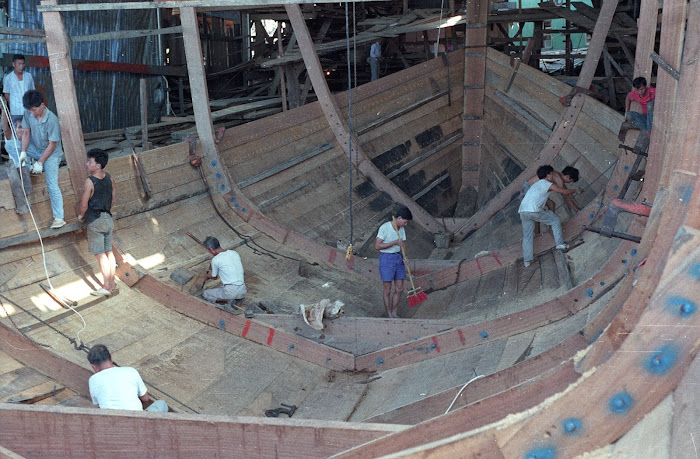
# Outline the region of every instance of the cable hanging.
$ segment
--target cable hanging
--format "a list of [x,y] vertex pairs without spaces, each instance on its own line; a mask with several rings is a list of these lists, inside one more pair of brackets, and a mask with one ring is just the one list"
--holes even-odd
[[353,115],[352,104],[352,81],[350,55],[350,40],[349,17],[349,2],[345,2],[345,19],[346,41],[347,72],[348,82],[348,148],[349,170],[349,211],[350,233],[350,238],[345,258],[349,260],[352,253],[352,246],[354,238],[354,226],[353,203],[353,179],[352,175],[353,171],[352,150],[352,119]]

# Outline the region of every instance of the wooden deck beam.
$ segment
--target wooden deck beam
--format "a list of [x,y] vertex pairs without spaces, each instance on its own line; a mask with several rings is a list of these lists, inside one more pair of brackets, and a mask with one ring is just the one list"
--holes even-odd
[[85,408],[30,406],[0,404],[0,416],[3,420],[3,428],[0,432],[0,444],[20,455],[52,457],[88,457],[97,455],[131,457],[226,457],[237,456],[251,458],[290,457],[324,458],[361,443],[402,430],[404,426],[269,418],[237,417],[90,409]]

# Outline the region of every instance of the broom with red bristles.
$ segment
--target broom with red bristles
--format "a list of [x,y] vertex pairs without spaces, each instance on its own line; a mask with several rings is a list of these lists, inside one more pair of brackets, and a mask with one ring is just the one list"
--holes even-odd
[[[427,294],[423,291],[421,287],[416,288],[414,284],[410,270],[408,265],[407,258],[404,247],[400,245],[403,258],[405,265],[405,269],[409,279],[412,288],[408,290],[407,298],[409,307],[414,307],[421,303],[426,301],[428,298]],[[396,232],[398,238],[401,239],[399,231],[395,217],[392,217],[392,225]]]

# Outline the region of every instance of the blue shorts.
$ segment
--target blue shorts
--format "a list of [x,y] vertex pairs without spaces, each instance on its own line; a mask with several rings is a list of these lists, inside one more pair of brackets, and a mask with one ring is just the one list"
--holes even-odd
[[403,261],[403,257],[401,253],[380,253],[379,260],[379,270],[382,282],[390,282],[396,279],[405,279],[406,275],[405,266]]

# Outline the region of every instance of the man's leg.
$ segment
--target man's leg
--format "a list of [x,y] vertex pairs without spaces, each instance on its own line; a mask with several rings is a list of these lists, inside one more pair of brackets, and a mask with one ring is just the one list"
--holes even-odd
[[389,317],[395,318],[399,318],[398,314],[398,310],[404,288],[404,279],[395,279],[394,284],[395,290],[392,305],[392,313]]
[[103,285],[102,289],[92,293],[96,296],[101,296],[108,295],[104,291],[111,293],[111,292],[108,288],[108,278],[110,269],[109,266],[109,258],[106,253],[102,253],[98,254],[95,254],[103,279]]
[[370,58],[371,76],[371,81],[375,81],[379,76],[379,59],[375,58]]
[[637,112],[630,111],[625,115],[625,119],[632,122],[636,127],[642,131],[647,130],[647,116]]
[[44,170],[47,188],[49,195],[54,219],[58,219],[62,220],[64,216],[62,193],[58,184],[58,174],[59,166],[63,155],[53,154],[44,162]]
[[534,236],[535,222],[528,216],[532,213],[526,212],[522,212],[520,216],[523,228],[523,240],[522,244],[523,248],[523,256],[525,265],[528,266],[533,260],[533,240]]
[[168,412],[168,408],[167,403],[163,400],[156,400],[144,411],[155,412]]
[[114,255],[112,250],[106,252],[107,262],[108,268],[107,266],[108,272],[103,272],[103,276],[105,276],[105,289],[111,292],[116,288],[115,271],[116,273],[116,261]]
[[537,220],[548,225],[552,228],[553,235],[556,245],[560,246],[564,245],[563,234],[560,221],[557,215],[550,211],[538,212]]
[[392,316],[392,304],[391,295],[392,285],[392,281],[383,281],[383,298],[385,309],[389,318],[393,317]]
[[224,287],[218,287],[210,289],[204,290],[203,294],[203,298],[208,301],[214,303],[218,300],[226,298],[226,293]]
[[654,102],[652,101],[647,104],[647,111],[646,118],[648,131],[650,132],[652,128],[654,111]]

